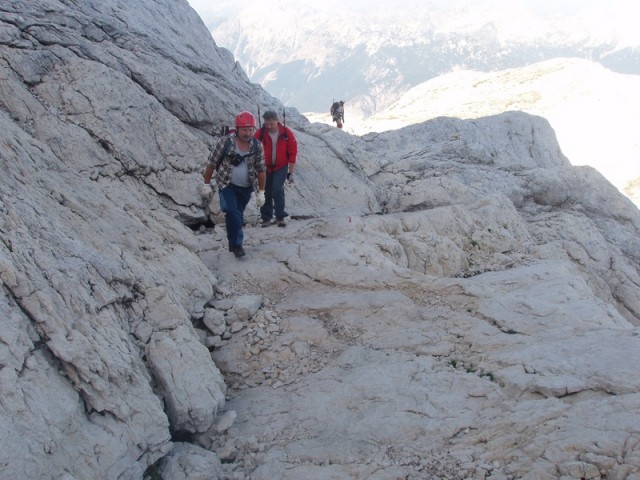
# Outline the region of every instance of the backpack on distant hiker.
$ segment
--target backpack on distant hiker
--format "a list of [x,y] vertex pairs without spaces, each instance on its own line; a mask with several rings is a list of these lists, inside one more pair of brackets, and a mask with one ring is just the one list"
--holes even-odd
[[344,120],[344,101],[341,101],[333,103],[330,109],[331,116],[333,121],[337,123],[337,128],[342,128]]

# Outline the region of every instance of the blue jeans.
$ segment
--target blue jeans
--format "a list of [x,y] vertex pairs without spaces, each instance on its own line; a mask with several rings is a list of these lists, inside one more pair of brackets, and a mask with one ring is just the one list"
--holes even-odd
[[231,184],[219,191],[220,205],[221,209],[225,214],[225,220],[228,243],[230,248],[235,247],[242,246],[244,235],[243,236],[244,211],[251,198],[253,190],[252,186],[246,187],[241,187]]
[[262,220],[267,221],[271,220],[275,211],[275,215],[276,219],[283,219],[288,216],[285,210],[285,199],[284,186],[289,168],[283,167],[278,170],[267,174],[265,188],[265,204],[260,208],[260,212]]

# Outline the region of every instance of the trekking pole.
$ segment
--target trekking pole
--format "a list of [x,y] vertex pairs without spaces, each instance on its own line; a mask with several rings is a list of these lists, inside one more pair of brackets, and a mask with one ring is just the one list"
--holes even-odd
[[261,119],[260,111],[260,107],[258,104],[258,114],[259,124],[260,128],[262,128]]
[[284,128],[283,139],[288,142],[289,140],[286,124],[286,109],[287,108],[283,107],[283,126]]
[[[283,137],[286,142],[290,141],[289,140],[289,139],[286,127],[286,109],[283,105],[283,122],[284,132]],[[286,187],[293,185],[294,182],[292,173],[287,173],[287,175],[285,185]]]

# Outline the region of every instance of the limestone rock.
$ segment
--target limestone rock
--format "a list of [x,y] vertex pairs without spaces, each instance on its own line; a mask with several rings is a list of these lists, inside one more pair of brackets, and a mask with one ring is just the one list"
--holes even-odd
[[158,469],[161,478],[169,480],[216,480],[223,477],[220,461],[214,453],[188,443],[176,443],[167,456],[163,458]]

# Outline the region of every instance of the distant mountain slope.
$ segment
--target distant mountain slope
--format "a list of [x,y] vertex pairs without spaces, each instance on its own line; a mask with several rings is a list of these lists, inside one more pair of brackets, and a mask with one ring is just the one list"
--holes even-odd
[[393,8],[373,2],[328,2],[321,5],[279,0],[266,12],[259,4],[243,3],[243,9],[232,13],[222,8],[218,16],[206,17],[217,44],[229,48],[251,78],[285,103],[302,111],[325,112],[333,99],[345,99],[359,115],[368,116],[396,101],[405,91],[425,81],[455,70],[466,69],[489,72],[524,66],[561,56],[596,60],[617,71],[628,73],[640,73],[640,40],[625,18],[625,2],[610,2],[578,8],[579,2],[530,2],[523,0],[506,3],[501,1],[471,2],[460,0],[450,2],[406,0],[394,3]]

